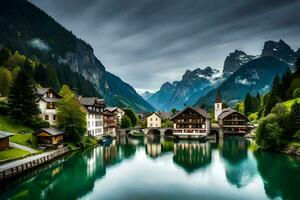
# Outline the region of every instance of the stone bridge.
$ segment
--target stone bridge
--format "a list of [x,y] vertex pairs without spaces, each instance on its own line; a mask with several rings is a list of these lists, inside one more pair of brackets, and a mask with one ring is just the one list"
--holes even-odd
[[146,135],[156,135],[165,136],[172,135],[173,133],[173,128],[129,128],[125,129],[118,129],[119,135],[123,135],[135,132],[142,132]]

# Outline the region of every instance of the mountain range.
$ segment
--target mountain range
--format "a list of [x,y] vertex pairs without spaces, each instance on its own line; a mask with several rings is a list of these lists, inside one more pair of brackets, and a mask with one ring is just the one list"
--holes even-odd
[[[114,106],[130,107],[137,111],[152,111],[155,109],[138,94],[133,87],[123,81],[118,77],[107,71],[104,66],[94,54],[92,46],[78,38],[71,32],[66,29],[46,13],[31,3],[25,0],[0,0],[0,7],[6,9],[1,9],[0,16],[0,48],[7,47],[14,51],[18,51],[33,60],[54,65],[57,73],[63,68],[77,74],[77,79],[84,79],[88,81],[93,88],[88,89],[95,90],[98,96],[104,98],[109,105]],[[85,94],[86,92],[78,88],[72,88],[80,94]],[[65,84],[73,85],[68,78],[65,78]],[[44,85],[47,87],[53,85]]]
[[159,110],[166,111],[173,109],[171,108],[182,109],[185,105],[193,105],[201,96],[205,94],[218,85],[218,83],[222,82],[223,78],[221,75],[220,71],[209,66],[202,69],[198,68],[192,71],[187,69],[180,81],[175,81],[172,83],[167,82],[162,85],[159,91],[152,95],[148,100],[149,103]]
[[244,52],[239,50],[229,53],[224,62],[222,74],[216,69],[209,67],[202,69],[199,68],[193,71],[187,70],[183,76],[181,81],[175,81],[172,83],[164,83],[161,87],[148,101],[151,104],[158,110],[171,110],[172,108],[181,109],[186,105],[200,105],[204,104],[211,107],[214,101],[217,86],[219,87],[222,94],[223,100],[229,104],[233,104],[244,99],[245,96],[248,92],[254,95],[257,93],[263,94],[269,91],[273,79],[276,74],[282,75],[288,68],[293,68],[293,65],[297,57],[300,56],[300,50],[295,51],[286,43],[282,40],[277,41],[266,41],[260,55],[256,56],[248,55]]

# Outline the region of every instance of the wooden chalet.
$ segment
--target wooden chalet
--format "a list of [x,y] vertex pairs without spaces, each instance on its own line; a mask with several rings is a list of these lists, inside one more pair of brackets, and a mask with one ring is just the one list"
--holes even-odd
[[218,120],[220,128],[220,134],[225,135],[223,136],[234,135],[244,135],[248,132],[248,128],[247,124],[249,121],[247,117],[241,113],[231,108],[226,108],[228,109],[223,109],[222,113],[218,116]]
[[117,122],[116,115],[112,112],[108,111],[110,110],[106,110],[103,112],[104,120],[104,133],[106,134],[115,135],[116,133]]
[[249,122],[248,118],[246,116],[239,112],[229,107],[230,108],[224,108],[224,105],[222,101],[220,90],[218,88],[217,92],[215,104],[215,118],[218,122],[219,126],[219,136],[224,137],[222,136],[237,135],[245,135],[248,131],[247,123]]
[[174,126],[173,134],[174,136],[181,137],[200,137],[208,135],[210,131],[210,121],[211,117],[210,116],[206,111],[199,107],[187,107],[182,111],[177,113],[170,118],[173,122],[173,128]]
[[38,140],[38,144],[41,146],[50,147],[58,145],[62,143],[63,142],[63,138],[64,132],[56,128],[42,128],[34,133]]
[[9,136],[10,138],[13,134],[3,131],[0,131],[0,151],[4,150],[9,148]]

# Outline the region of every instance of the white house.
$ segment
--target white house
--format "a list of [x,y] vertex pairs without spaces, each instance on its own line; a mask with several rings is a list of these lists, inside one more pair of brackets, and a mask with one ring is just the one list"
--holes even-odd
[[125,115],[125,111],[120,108],[116,107],[106,107],[105,110],[109,110],[107,111],[111,112],[115,115],[118,125],[122,124],[121,123],[121,120],[124,115]]
[[41,117],[45,120],[49,122],[51,126],[55,126],[56,125],[57,115],[57,103],[61,97],[58,93],[57,93],[51,88],[37,88],[38,99],[37,100],[38,105],[41,112]]
[[87,115],[86,113],[87,129],[87,135],[96,137],[101,135],[104,134],[103,112],[105,107],[105,102],[103,99],[99,99],[95,97],[80,97],[78,98],[80,102],[85,108]]
[[147,128],[159,128],[161,127],[162,119],[161,117],[158,113],[154,112],[152,113],[149,115],[148,115],[146,119],[147,119]]

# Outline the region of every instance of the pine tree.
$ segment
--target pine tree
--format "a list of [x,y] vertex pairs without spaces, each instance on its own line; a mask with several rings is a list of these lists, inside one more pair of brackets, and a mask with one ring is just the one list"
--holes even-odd
[[248,93],[247,94],[244,101],[244,114],[248,116],[252,111],[253,110],[252,99],[251,95]]
[[290,125],[291,130],[293,134],[300,130],[300,103],[296,102],[292,105],[291,109],[289,122],[290,121],[291,122]]
[[20,70],[15,79],[11,85],[8,100],[9,116],[13,119],[20,122],[30,125],[30,123],[32,123],[34,117],[40,113],[39,109],[36,103],[37,95],[35,86],[33,81],[27,73],[22,70]]
[[270,113],[272,108],[278,103],[282,100],[280,98],[279,96],[281,91],[280,90],[281,87],[280,82],[281,84],[280,78],[277,74],[274,79],[272,84],[272,88],[267,101],[265,107],[264,112],[264,116],[265,116]]
[[288,99],[288,90],[292,82],[293,78],[292,74],[289,68],[288,68],[286,72],[283,75],[281,80],[280,89],[281,92],[279,94],[280,99],[283,101],[289,100]]
[[3,67],[0,67],[0,96],[7,96],[8,94],[10,85],[12,81],[12,76],[11,72],[7,69]]

